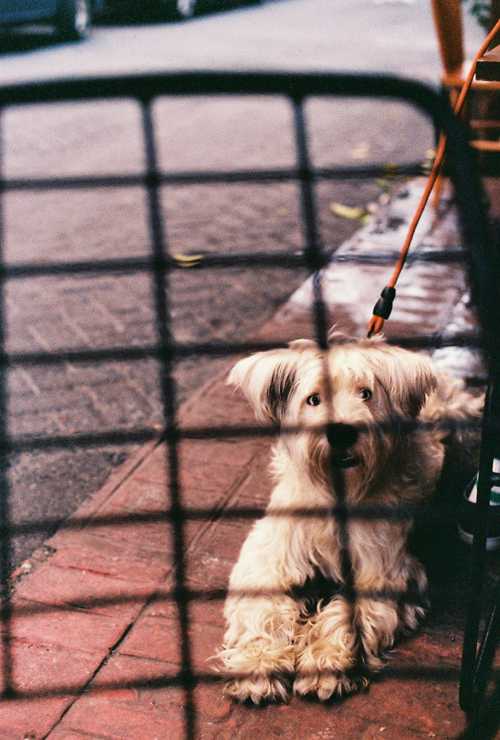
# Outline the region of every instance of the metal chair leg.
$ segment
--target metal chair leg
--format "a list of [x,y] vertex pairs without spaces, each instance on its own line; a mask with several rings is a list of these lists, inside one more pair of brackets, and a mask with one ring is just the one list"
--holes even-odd
[[499,447],[495,425],[499,420],[500,392],[499,383],[494,380],[488,390],[483,423],[478,483],[477,513],[472,550],[470,584],[470,599],[465,628],[459,694],[460,705],[463,710],[469,712],[474,711],[479,705],[487,684],[497,640],[500,614],[499,606],[500,588],[495,596],[495,602],[488,616],[487,623],[479,647],[481,614],[487,563],[487,546],[488,524],[493,460]]

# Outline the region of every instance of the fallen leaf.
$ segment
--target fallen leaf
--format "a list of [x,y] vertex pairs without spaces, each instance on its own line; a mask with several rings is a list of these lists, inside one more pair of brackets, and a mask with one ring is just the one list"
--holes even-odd
[[194,267],[199,265],[203,259],[203,254],[191,254],[177,253],[173,254],[173,258],[177,264],[181,267],[185,268],[189,268]]
[[335,215],[350,220],[357,220],[365,222],[369,215],[366,209],[361,207],[352,207],[336,202],[332,202],[329,207],[331,212]]

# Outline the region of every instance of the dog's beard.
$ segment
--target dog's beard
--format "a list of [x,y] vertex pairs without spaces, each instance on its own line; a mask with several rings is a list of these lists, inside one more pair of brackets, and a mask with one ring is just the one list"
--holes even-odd
[[333,495],[340,484],[344,487],[344,495],[351,500],[362,498],[367,492],[387,465],[388,461],[397,448],[397,439],[395,434],[385,432],[375,426],[369,433],[361,432],[355,445],[348,449],[333,448],[329,443],[325,435],[310,435],[307,444],[307,462],[309,475],[313,481],[327,487]]
[[315,483],[319,483],[323,486],[327,486],[332,493],[342,479],[346,481],[362,476],[365,468],[364,454],[360,454],[357,443],[355,447],[348,449],[335,449],[329,443],[325,435],[310,435],[307,445],[307,457],[308,471],[311,478]]

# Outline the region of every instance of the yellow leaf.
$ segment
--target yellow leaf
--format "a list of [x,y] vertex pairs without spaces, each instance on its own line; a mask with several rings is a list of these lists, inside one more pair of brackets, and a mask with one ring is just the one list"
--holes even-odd
[[173,255],[173,258],[180,267],[187,268],[198,266],[203,259],[203,254],[188,254],[178,253]]
[[333,214],[345,219],[354,220],[363,220],[367,215],[366,209],[359,207],[353,207],[349,206],[336,202],[332,202],[330,205],[330,210]]

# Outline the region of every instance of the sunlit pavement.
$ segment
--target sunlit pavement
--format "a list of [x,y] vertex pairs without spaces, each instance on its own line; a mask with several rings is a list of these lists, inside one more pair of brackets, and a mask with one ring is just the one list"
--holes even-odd
[[[4,703],[0,709],[0,731],[24,737],[72,738],[87,737],[132,738],[248,738],[252,736],[317,739],[334,736],[340,740],[387,738],[456,738],[466,729],[466,718],[459,708],[457,697],[466,586],[468,551],[459,541],[453,523],[424,523],[417,529],[416,550],[425,561],[430,580],[433,610],[416,636],[398,641],[384,669],[367,691],[326,705],[293,697],[289,705],[271,705],[263,708],[235,705],[223,697],[221,681],[209,660],[223,639],[222,597],[206,600],[207,594],[221,594],[251,521],[244,517],[224,519],[224,513],[239,507],[265,507],[272,481],[267,474],[268,440],[243,438],[228,440],[187,440],[182,443],[180,477],[183,506],[207,512],[207,518],[188,519],[184,526],[183,584],[195,598],[189,605],[188,650],[181,651],[182,634],[175,598],[174,524],[163,519],[169,478],[167,447],[151,443],[136,452],[69,520],[69,528],[62,529],[15,572],[11,648],[17,689],[25,693],[24,699]],[[464,278],[460,267],[447,268],[422,262],[411,265],[401,286],[401,298],[387,330],[390,336],[414,337],[431,330],[437,339],[454,321],[457,333],[470,328],[472,316],[463,312]],[[387,266],[372,267],[364,277],[353,273],[349,264],[336,264],[326,271],[323,282],[324,297],[332,314],[349,331],[360,332],[371,309],[368,285],[383,285]],[[227,392],[223,371],[197,391],[181,406],[180,421],[182,428],[252,424],[252,414],[244,398]],[[392,202],[375,214],[374,220],[339,248],[339,254],[370,254],[384,237],[389,245],[397,242],[411,215],[423,184],[416,182],[399,192]],[[266,341],[309,335],[312,291],[307,281],[254,337]],[[459,241],[452,212],[435,229],[425,222],[414,247],[419,251],[458,245]],[[495,724],[495,712],[487,713],[469,731],[476,737],[494,737],[488,733]],[[193,686],[188,693],[179,687],[180,676]],[[437,307],[434,318],[424,311],[429,304]],[[349,285],[350,295],[338,288]]]

